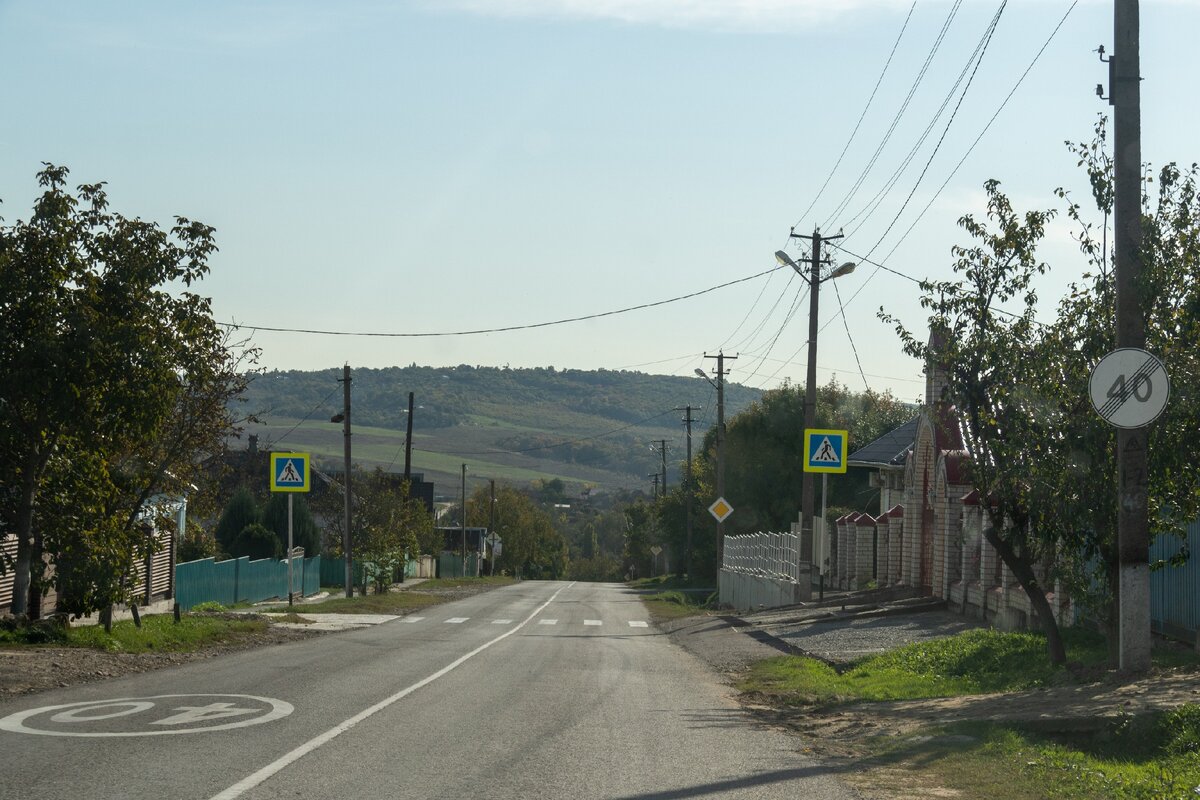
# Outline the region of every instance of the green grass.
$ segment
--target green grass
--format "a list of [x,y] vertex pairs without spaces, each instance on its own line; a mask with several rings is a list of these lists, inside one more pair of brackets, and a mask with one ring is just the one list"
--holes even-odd
[[265,631],[269,623],[260,619],[202,614],[188,614],[176,625],[171,615],[150,615],[142,617],[142,626],[138,629],[130,619],[115,622],[111,634],[106,634],[102,626],[81,626],[71,628],[39,625],[28,628],[7,628],[0,631],[0,646],[47,645],[90,648],[116,652],[138,653],[153,652],[184,652],[196,650],[209,645],[235,642],[249,635]]
[[1172,711],[1116,719],[1089,732],[1048,735],[1010,724],[966,723],[922,731],[920,735],[891,738],[880,742],[880,751],[866,762],[871,766],[903,766],[906,786],[937,787],[963,797],[1002,797],[1008,800],[1099,800],[1144,800],[1195,797],[1200,786],[1200,705],[1186,705]]
[[709,582],[697,583],[693,580],[676,575],[664,575],[630,581],[626,584],[641,593],[641,599],[653,619],[675,619],[699,615],[716,608],[716,598]]
[[[1004,633],[988,629],[977,629],[942,639],[914,644],[862,660],[841,672],[819,660],[789,655],[756,663],[739,687],[743,691],[780,705],[825,706],[858,701],[906,700],[1023,690],[1069,683],[1073,680],[1067,669],[1049,664],[1043,635],[1032,633]],[[1064,632],[1069,659],[1087,666],[1103,665],[1107,653],[1102,636],[1075,629]],[[1161,666],[1178,666],[1181,662],[1196,665],[1195,656],[1171,651],[1156,652],[1155,663]]]

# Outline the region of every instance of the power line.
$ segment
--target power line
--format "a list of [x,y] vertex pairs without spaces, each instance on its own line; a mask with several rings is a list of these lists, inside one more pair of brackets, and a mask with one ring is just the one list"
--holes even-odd
[[802,214],[794,227],[798,227],[819,200],[842,162],[862,123],[892,62],[894,55],[911,19],[916,6],[917,0],[913,0],[907,15],[876,83],[865,105],[861,114],[840,154],[816,195]]
[[434,332],[376,332],[305,329],[249,325],[234,323],[216,323],[227,328],[260,331],[294,333],[337,336],[353,336],[399,338],[420,338],[477,335],[533,329],[591,320],[660,306],[689,299],[762,277],[778,270],[777,266],[762,272],[687,294],[667,299],[599,313],[570,318],[537,323],[473,330]]
[[927,72],[931,63],[944,40],[952,22],[961,6],[962,0],[955,0],[926,58],[905,98],[875,151],[847,194],[835,208],[823,227],[828,227],[850,202],[870,173],[893,134]]
[[285,441],[299,426],[312,417],[313,414],[327,403],[332,396],[342,388],[335,386],[326,397],[315,406],[285,434],[278,439],[268,442],[268,449],[275,444]]
[[[933,194],[928,202],[888,253],[884,260],[888,260],[911,233],[971,154],[1019,88],[1062,27],[1080,0],[1073,0],[1045,41],[994,113],[940,186]],[[915,282],[921,282],[917,279],[862,256],[857,256],[839,245],[834,245],[863,262],[873,264],[876,268],[844,304],[849,305],[881,269]],[[1017,316],[1010,312],[999,311],[1010,316]]]
[[1007,0],[1002,0],[976,52],[978,57],[973,56],[974,65],[969,78],[953,110],[939,139],[929,156],[925,165],[905,200],[883,233],[868,253],[869,257],[888,234],[905,210],[923,180],[942,145],[972,84],[989,46],[997,26],[1007,5]]
[[864,383],[864,386],[869,392],[870,386],[862,367],[858,352],[846,319],[839,290],[836,281],[831,281],[841,310],[840,315],[844,324],[847,336],[850,342],[853,354],[859,371]]
[[[899,166],[872,199],[856,214],[843,224],[851,226],[862,217],[860,227],[878,210],[914,159],[947,108],[965,78],[967,83],[961,94],[948,122],[921,174],[897,216],[902,212],[926,173],[933,158],[938,152],[971,85],[1006,4],[1004,0],[983,33],[954,83],[946,94],[937,110],[931,117],[925,128]],[[889,230],[895,222],[894,218]]]

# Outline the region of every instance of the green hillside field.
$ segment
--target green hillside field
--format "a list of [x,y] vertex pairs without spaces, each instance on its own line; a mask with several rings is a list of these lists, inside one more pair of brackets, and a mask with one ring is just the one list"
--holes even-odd
[[[651,443],[668,440],[668,482],[677,482],[678,464],[684,459],[685,439],[679,406],[704,407],[693,414],[693,446],[699,448],[703,435],[715,418],[715,392],[701,379],[627,372],[465,367],[357,369],[352,374],[353,460],[362,467],[402,471],[408,392],[414,392],[413,469],[436,483],[438,495],[457,495],[463,463],[468,465],[468,489],[489,479],[520,485],[557,478],[578,489],[588,485],[602,490],[651,488],[649,474],[660,470],[661,462]],[[269,372],[255,378],[239,411],[256,413],[261,422],[246,426],[246,434],[258,434],[260,449],[312,452],[316,465],[341,469],[343,450],[342,424],[328,421],[342,406],[341,370]],[[759,397],[759,391],[727,383],[727,414],[732,415]]]

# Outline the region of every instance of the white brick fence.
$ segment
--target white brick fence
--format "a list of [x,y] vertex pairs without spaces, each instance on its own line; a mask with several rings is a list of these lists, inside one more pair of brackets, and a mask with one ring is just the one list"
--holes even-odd
[[761,532],[753,534],[725,537],[722,564],[719,576],[719,597],[721,605],[744,611],[790,605],[809,598],[811,594],[807,572],[802,586],[799,567],[799,534]]

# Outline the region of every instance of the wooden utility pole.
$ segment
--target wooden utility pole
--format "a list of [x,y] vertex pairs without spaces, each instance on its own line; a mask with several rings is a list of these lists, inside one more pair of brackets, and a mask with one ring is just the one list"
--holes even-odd
[[[1110,63],[1110,101],[1114,109],[1114,205],[1116,316],[1116,348],[1145,348],[1145,325],[1138,293],[1142,254],[1141,202],[1139,0],[1114,0],[1114,51]],[[1148,501],[1148,428],[1117,429],[1118,499],[1119,605],[1119,667],[1127,671],[1144,671],[1150,668],[1151,644]]]
[[692,509],[694,488],[692,478],[691,458],[692,454],[692,412],[701,410],[701,407],[688,406],[673,409],[685,411],[684,421],[686,428],[686,455],[684,484],[685,494],[686,520],[685,573],[689,579],[693,578],[692,551],[693,529],[693,516]]
[[[725,499],[724,469],[725,465],[725,440],[726,434],[724,396],[724,377],[727,373],[724,366],[726,360],[736,360],[738,356],[726,356],[720,351],[716,357],[704,355],[705,358],[716,358],[717,362],[716,376],[717,404],[717,440],[716,493],[718,498]],[[724,519],[717,522],[717,563],[722,564],[724,529]]]
[[[824,238],[816,228],[812,235],[790,234],[791,238],[811,240],[810,274],[806,279],[810,287],[809,329],[804,417],[805,430],[815,428],[817,343],[818,331],[818,303],[822,264],[821,249],[822,242],[841,238],[841,234]],[[802,511],[800,553],[800,565],[811,565],[813,556],[815,496],[813,474],[806,471],[802,477]],[[803,272],[793,263],[793,267],[804,278]]]
[[[414,393],[409,391],[408,398],[408,411],[406,423],[405,455],[404,470],[404,479],[406,484],[410,483],[411,477],[412,440],[413,434],[414,398]],[[409,487],[411,492],[411,484]]]
[[343,543],[345,567],[345,593],[348,598],[353,596],[351,535],[352,513],[351,466],[351,370],[347,363],[344,367],[343,378],[338,381],[343,383],[343,397],[344,401],[343,416],[344,448],[344,524]]

